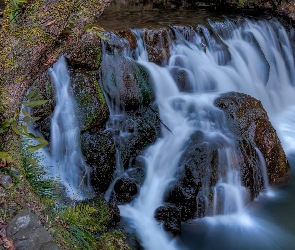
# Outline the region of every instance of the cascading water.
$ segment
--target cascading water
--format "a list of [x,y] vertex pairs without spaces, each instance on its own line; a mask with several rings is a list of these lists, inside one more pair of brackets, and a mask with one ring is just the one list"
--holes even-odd
[[[164,230],[154,218],[154,212],[159,206],[164,205],[164,196],[169,185],[175,181],[175,175],[186,144],[193,133],[197,131],[202,131],[206,138],[214,141],[219,145],[224,145],[218,151],[218,168],[219,178],[213,190],[213,200],[206,196],[208,211],[205,215],[222,215],[213,217],[206,217],[203,221],[215,224],[218,220],[227,224],[232,220],[236,223],[241,223],[252,228],[259,227],[257,223],[248,216],[243,207],[248,199],[247,190],[242,186],[240,168],[231,159],[235,157],[234,142],[234,136],[230,133],[221,111],[214,106],[214,100],[222,93],[230,91],[243,92],[261,100],[280,136],[285,148],[291,151],[294,147],[289,145],[289,138],[294,133],[295,129],[289,126],[287,130],[280,124],[284,122],[281,116],[289,121],[293,118],[295,102],[293,97],[295,93],[294,62],[291,42],[283,26],[276,20],[254,22],[247,19],[238,25],[233,21],[228,20],[223,23],[209,22],[212,32],[201,26],[189,34],[179,31],[177,27],[173,28],[176,39],[171,46],[169,60],[166,65],[161,67],[148,61],[144,47],[144,39],[140,31],[133,31],[139,39],[136,60],[148,70],[153,85],[160,117],[164,124],[161,137],[145,151],[144,156],[147,168],[146,178],[140,190],[139,196],[130,204],[120,206],[121,215],[125,218],[136,231],[145,249],[178,249],[180,245],[170,239]],[[257,229],[256,233],[262,238],[257,237],[257,246],[266,246],[272,249],[276,245],[281,243],[282,239],[271,233]],[[258,163],[265,178],[264,183],[266,190],[269,182],[265,173],[265,164],[257,148]],[[237,243],[227,248],[233,250],[237,246],[243,249],[255,249],[255,245],[248,244],[244,247]],[[214,249],[214,245],[206,244],[202,249]],[[266,235],[273,238],[269,242],[265,242]],[[182,73],[181,83],[178,77]],[[283,238],[289,243],[289,239]]]
[[70,89],[70,76],[68,71],[67,64],[64,57],[61,57],[49,71],[54,85],[56,96],[56,104],[51,122],[51,142],[50,147],[51,151],[49,157],[51,166],[50,171],[52,176],[60,181],[66,188],[67,195],[71,198],[77,200],[90,197],[92,192],[89,179],[90,169],[85,162],[80,147],[80,130],[75,111],[75,101]]

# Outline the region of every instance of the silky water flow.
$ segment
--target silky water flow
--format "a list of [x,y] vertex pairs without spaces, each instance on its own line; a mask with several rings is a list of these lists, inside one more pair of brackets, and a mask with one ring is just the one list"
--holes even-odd
[[[221,93],[232,91],[245,93],[261,100],[283,144],[285,150],[289,153],[295,149],[294,138],[295,93],[294,82],[294,66],[293,51],[290,36],[294,36],[293,31],[288,34],[284,28],[276,19],[255,21],[246,19],[239,24],[230,20],[222,22],[209,22],[210,30],[202,26],[197,27],[198,32],[181,33],[177,27],[172,27],[176,38],[170,47],[170,56],[168,62],[161,66],[149,62],[142,30],[131,30],[137,37],[136,59],[131,58],[130,51],[125,50],[120,54],[111,55],[103,54],[102,74],[106,74],[108,64],[115,68],[119,66],[120,57],[140,64],[148,71],[154,90],[160,118],[163,123],[161,135],[154,144],[146,149],[143,156],[146,164],[146,176],[138,196],[132,203],[119,206],[121,215],[135,231],[144,249],[286,249],[295,244],[293,237],[274,225],[252,215],[246,207],[249,194],[241,180],[240,166],[234,164],[232,160],[237,154],[234,149],[234,137],[227,127],[223,113],[213,105],[214,101]],[[154,217],[155,210],[164,203],[165,190],[173,183],[184,148],[190,137],[196,131],[202,131],[207,138],[223,145],[222,149],[218,150],[218,167],[219,179],[213,190],[213,198],[211,204],[208,197],[205,218],[193,220],[188,223],[183,223],[183,237],[172,239]],[[259,149],[256,148],[258,163],[264,179],[264,193],[259,196],[275,197],[269,187],[264,159]],[[180,91],[174,76],[179,71],[185,72],[185,83],[190,90],[189,92]],[[111,119],[124,114],[124,110],[118,106],[111,106]],[[109,82],[103,82],[104,86],[119,82],[113,79]],[[118,166],[121,176],[126,174],[120,165]],[[206,186],[206,177],[202,181]],[[199,232],[207,232],[205,235]]]

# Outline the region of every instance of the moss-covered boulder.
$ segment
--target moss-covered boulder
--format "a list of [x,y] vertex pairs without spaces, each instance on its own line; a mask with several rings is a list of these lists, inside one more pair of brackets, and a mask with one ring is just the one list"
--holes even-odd
[[77,104],[76,114],[78,119],[81,131],[84,131],[96,126],[103,126],[108,119],[109,115],[109,111],[100,86],[96,79],[95,74],[88,72],[76,70],[71,73],[71,80],[73,91]]
[[285,184],[289,177],[290,167],[280,141],[268,117],[267,113],[264,109],[260,101],[248,95],[235,92],[231,92],[222,95],[215,100],[215,105],[225,112],[231,131],[237,136],[252,142],[260,150],[264,157],[268,173],[269,183],[278,185]]
[[79,47],[77,47],[70,55],[66,55],[69,63],[72,67],[90,70],[90,71],[97,70],[99,68],[101,60],[101,41],[98,35],[94,32],[86,32],[82,35],[81,39],[81,43],[79,43]]

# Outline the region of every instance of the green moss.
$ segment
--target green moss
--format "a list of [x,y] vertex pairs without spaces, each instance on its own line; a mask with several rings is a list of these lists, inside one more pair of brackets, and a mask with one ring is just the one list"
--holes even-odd
[[97,115],[98,114],[94,113],[90,115],[90,118],[89,116],[87,123],[86,121],[85,130],[86,130],[90,129],[94,121],[97,120]]
[[97,91],[97,94],[100,100],[103,105],[106,105],[106,101],[105,100],[104,95],[99,84],[97,83],[99,82],[95,82],[95,86]]
[[117,230],[111,233],[105,233],[99,240],[99,248],[96,249],[105,250],[131,250],[131,249],[125,242],[126,240],[124,236],[120,231]]

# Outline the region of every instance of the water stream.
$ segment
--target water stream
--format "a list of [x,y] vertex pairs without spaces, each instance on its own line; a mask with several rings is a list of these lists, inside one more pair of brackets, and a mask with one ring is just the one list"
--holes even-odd
[[[171,57],[163,67],[148,61],[144,39],[140,31],[133,30],[138,40],[137,56],[135,60],[147,69],[154,86],[160,118],[166,126],[162,126],[162,136],[144,152],[144,157],[147,167],[146,177],[138,197],[130,204],[120,206],[121,216],[135,229],[144,249],[276,249],[291,249],[295,244],[293,236],[261,218],[261,214],[245,207],[248,195],[246,189],[242,186],[239,166],[233,165],[231,160],[236,154],[233,144],[234,138],[227,127],[220,111],[213,105],[214,99],[224,92],[234,91],[246,93],[262,101],[263,105],[278,133],[285,149],[289,154],[295,150],[294,136],[295,94],[295,79],[293,49],[290,38],[294,33],[288,34],[284,28],[276,19],[253,21],[246,19],[239,22],[228,20],[221,22],[209,22],[212,31],[203,26],[198,26],[197,31],[189,34],[184,34],[175,27],[176,40],[170,47]],[[185,223],[182,237],[172,240],[159,223],[154,219],[154,211],[160,206],[165,204],[164,199],[165,192],[170,184],[174,181],[179,162],[186,144],[194,131],[203,131],[205,137],[227,146],[218,151],[218,165],[220,176],[214,190],[213,206],[205,218]],[[267,192],[269,189],[264,160],[259,150],[256,148],[261,170],[264,176],[264,185]],[[191,91],[180,91],[179,83],[175,77],[175,72],[185,72],[184,82]],[[124,57],[134,61],[125,52]]]
[[[256,147],[257,163],[263,176],[264,191],[252,204],[248,205],[249,195],[241,180],[241,168],[234,160],[238,154],[235,149],[236,138],[230,131],[223,112],[214,105],[214,100],[222,93],[233,91],[245,93],[261,100],[272,122],[293,165],[295,161],[291,156],[295,149],[295,77],[293,45],[294,35],[293,30],[288,31],[274,18],[270,20],[256,20],[244,19],[217,21],[209,21],[207,26],[200,25],[195,29],[185,30],[178,26],[171,27],[171,32],[168,38],[171,42],[169,59],[160,66],[149,61],[143,30],[133,29],[138,43],[134,53],[127,49],[111,54],[103,53],[101,67],[101,79],[106,79],[111,67],[116,73],[108,76],[117,78],[103,84],[105,89],[115,81],[118,89],[122,83],[121,74],[117,67],[126,67],[134,62],[147,70],[156,96],[154,103],[162,123],[161,135],[156,142],[145,150],[142,156],[146,166],[146,175],[137,197],[129,204],[119,206],[122,218],[134,229],[142,247],[147,250],[202,249],[290,249],[295,246],[295,229],[293,225],[278,220],[281,214],[276,212],[279,202],[289,204],[282,210],[291,214],[290,209],[295,207],[290,201],[290,194],[294,189],[294,185],[275,191],[269,187],[264,159],[259,149]],[[174,183],[180,160],[191,137],[197,131],[204,133],[204,143],[213,141],[218,147],[217,172],[218,179],[210,194],[200,193],[206,200],[205,218],[192,220],[182,225],[182,236],[173,239],[154,218],[155,209],[165,204],[164,199],[168,187]],[[80,130],[75,112],[76,102],[71,92],[70,77],[65,60],[63,57],[49,70],[56,93],[56,105],[51,122],[51,138],[50,151],[44,148],[43,154],[47,160],[46,165],[51,166],[51,175],[60,179],[66,188],[67,194],[71,199],[83,199],[93,192],[90,186],[90,169],[85,162],[80,147]],[[125,111],[119,96],[112,92],[113,96],[106,96],[110,111],[110,118],[105,128],[113,132],[116,149],[116,170],[113,182],[104,196],[109,201],[115,180],[128,174],[122,165],[119,141],[123,138],[127,140],[131,133],[120,131],[121,122],[125,119]],[[208,182],[208,176],[203,177],[201,186],[210,188]],[[275,224],[286,225],[283,230]],[[285,213],[281,220],[289,220]],[[276,213],[276,220],[270,217]]]

